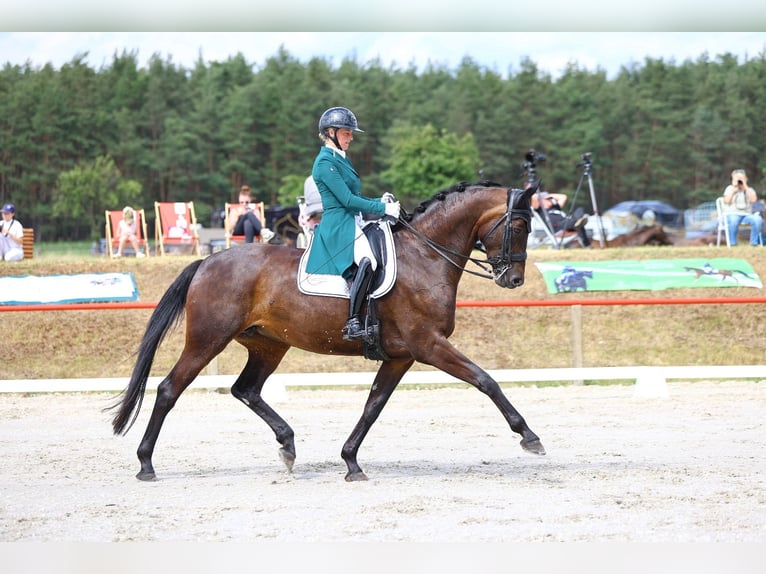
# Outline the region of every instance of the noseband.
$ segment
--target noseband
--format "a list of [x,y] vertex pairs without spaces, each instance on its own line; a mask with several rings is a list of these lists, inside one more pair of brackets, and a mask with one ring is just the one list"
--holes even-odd
[[[500,255],[480,260],[454,251],[438,244],[414,228],[401,217],[398,222],[412,232],[447,261],[456,267],[462,269],[462,266],[448,256],[452,255],[470,261],[485,270],[486,273],[480,273],[467,269],[463,269],[466,272],[483,278],[494,279],[501,276],[510,268],[513,263],[526,261],[527,257],[526,249],[520,253],[512,253],[512,220],[517,219],[523,219],[525,223],[527,234],[531,233],[531,208],[518,208],[517,204],[525,192],[519,189],[509,189],[507,193],[507,211],[480,240],[484,246],[484,241],[488,238],[503,224],[503,237]],[[491,267],[491,274],[484,265],[488,263]]]

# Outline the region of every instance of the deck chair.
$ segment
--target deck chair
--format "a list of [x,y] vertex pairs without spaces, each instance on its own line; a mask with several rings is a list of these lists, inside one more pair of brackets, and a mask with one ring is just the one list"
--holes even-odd
[[728,221],[725,215],[724,208],[724,201],[723,197],[718,197],[716,200],[717,226],[717,240],[716,245],[720,248],[721,240],[721,234],[723,234],[725,238],[726,246],[730,248],[730,243],[728,229]]
[[[119,224],[123,217],[123,210],[105,210],[105,227],[106,251],[110,258],[114,258],[119,245],[119,236],[118,234]],[[138,240],[139,250],[142,250],[145,255],[149,257],[149,245],[147,239],[148,235],[145,214],[145,209],[134,209],[136,221],[136,235]],[[132,245],[127,245],[126,249],[132,249]]]
[[[229,232],[231,220],[231,209],[239,204],[233,203],[225,203],[225,210],[224,225],[226,232],[226,249],[230,248],[232,244],[244,243],[246,239],[244,235],[233,235]],[[254,202],[250,204],[263,227],[266,227],[265,207],[263,202]],[[254,239],[260,242],[262,241],[262,237],[259,235]]]
[[[717,227],[717,237],[716,246],[720,248],[721,240],[721,235],[723,234],[725,238],[726,246],[731,248],[729,237],[729,232],[728,219],[726,216],[725,206],[723,197],[718,197],[716,200],[716,211],[718,220]],[[750,225],[744,221],[740,226],[745,226]],[[759,236],[759,244],[762,245],[762,236]]]
[[178,247],[189,248],[192,254],[201,255],[200,244],[197,229],[197,221],[193,202],[155,202],[155,234],[156,250],[159,255],[164,255],[169,252],[168,247]]

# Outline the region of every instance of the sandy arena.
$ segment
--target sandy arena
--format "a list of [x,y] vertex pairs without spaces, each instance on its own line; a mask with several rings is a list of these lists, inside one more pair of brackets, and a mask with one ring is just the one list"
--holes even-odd
[[125,438],[111,435],[110,416],[102,412],[112,395],[99,393],[0,395],[0,462],[0,540],[5,541],[377,541],[484,542],[581,541],[766,542],[766,385],[762,382],[710,382],[668,383],[669,398],[633,398],[631,386],[572,386],[506,389],[506,394],[542,440],[549,454],[541,458],[524,452],[489,399],[474,389],[458,387],[396,391],[360,449],[359,461],[370,481],[347,484],[340,449],[361,413],[365,390],[291,390],[275,407],[295,429],[298,458],[291,476],[277,457],[278,446],[266,424],[224,392],[191,391],[184,394],[164,425],[153,460],[159,480],[147,484],[134,479],[139,467],[135,452],[155,397],[149,392],[137,423]]

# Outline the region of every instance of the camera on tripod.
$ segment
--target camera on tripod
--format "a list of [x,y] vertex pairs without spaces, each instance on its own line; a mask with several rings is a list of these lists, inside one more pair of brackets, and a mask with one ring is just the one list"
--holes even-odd
[[586,152],[581,155],[581,161],[576,164],[576,167],[584,166],[589,169],[592,165],[592,152]]
[[542,163],[546,161],[546,157],[545,154],[537,153],[534,148],[530,148],[525,155],[525,162],[520,165],[525,171],[530,181],[534,180],[536,176],[536,169],[537,163]]

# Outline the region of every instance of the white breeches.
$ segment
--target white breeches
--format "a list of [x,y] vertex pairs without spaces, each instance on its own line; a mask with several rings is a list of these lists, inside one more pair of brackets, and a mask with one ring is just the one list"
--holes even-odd
[[354,263],[359,264],[362,259],[366,257],[370,260],[373,271],[377,269],[377,262],[371,248],[368,240],[362,229],[357,224],[356,229],[356,234],[354,242]]

